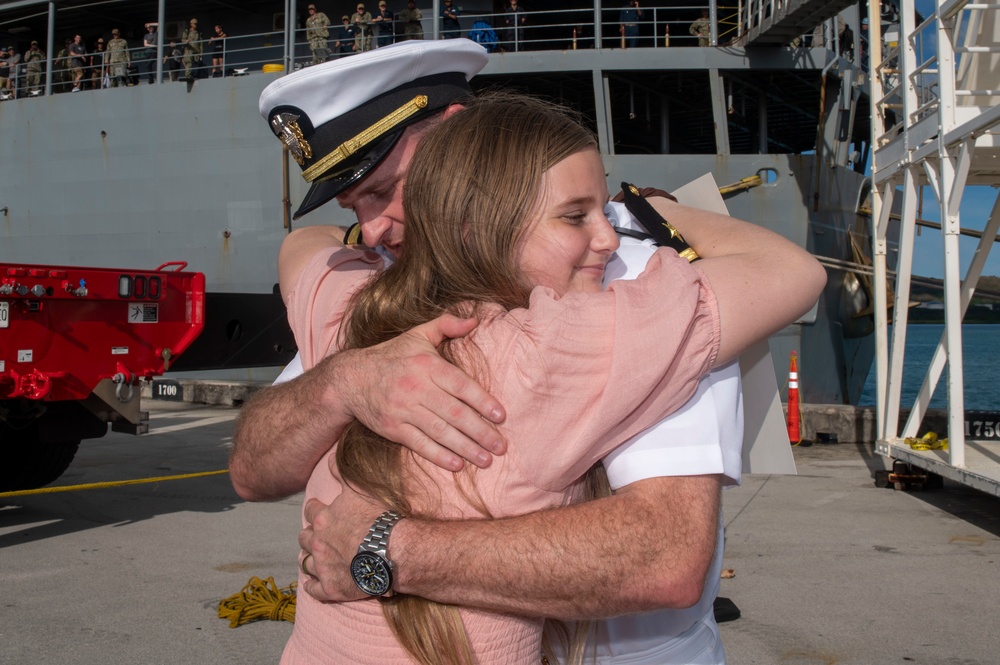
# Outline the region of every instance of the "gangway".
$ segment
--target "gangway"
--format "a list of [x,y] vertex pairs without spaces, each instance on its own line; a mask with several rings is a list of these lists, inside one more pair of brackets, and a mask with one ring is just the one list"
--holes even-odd
[[771,45],[786,46],[795,38],[812,32],[817,25],[834,17],[842,11],[857,4],[857,0],[750,0],[744,6],[741,16],[740,36],[733,43],[738,46],[759,45]]
[[[965,276],[961,275],[959,240],[961,229],[959,208],[966,185],[997,185],[1000,170],[1000,5],[997,1],[937,0],[935,11],[918,25],[912,0],[902,2],[898,43],[892,49],[871,49],[873,114],[872,139],[874,295],[875,299],[877,398],[876,452],[1000,497],[1000,441],[980,439],[974,427],[966,431],[963,379],[962,321],[1000,226],[1000,197],[995,203]],[[914,241],[921,186],[932,190],[940,211],[944,265],[944,296],[945,328],[903,430],[898,428]],[[947,363],[948,450],[913,450],[904,440],[915,437]],[[894,304],[889,310],[887,244],[893,204],[897,199],[901,213]],[[881,35],[878,3],[871,3],[869,14],[872,35]],[[887,337],[890,312],[892,317],[892,345]]]

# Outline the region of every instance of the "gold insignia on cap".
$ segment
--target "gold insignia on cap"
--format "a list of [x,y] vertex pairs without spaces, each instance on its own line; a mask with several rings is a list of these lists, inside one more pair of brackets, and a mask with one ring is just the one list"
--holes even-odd
[[303,178],[308,182],[313,182],[334,166],[348,158],[374,139],[389,131],[428,105],[428,97],[424,95],[419,95],[358,134],[344,142],[303,172]]
[[300,166],[304,165],[306,159],[311,158],[313,153],[312,148],[305,139],[302,131],[297,122],[300,116],[289,113],[278,113],[271,120],[272,130],[290,152],[293,158]]

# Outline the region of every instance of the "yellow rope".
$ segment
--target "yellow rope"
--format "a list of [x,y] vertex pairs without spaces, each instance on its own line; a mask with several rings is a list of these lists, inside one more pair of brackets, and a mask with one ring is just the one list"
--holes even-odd
[[242,591],[219,602],[218,615],[220,619],[228,619],[231,628],[258,620],[287,621],[294,623],[295,615],[297,582],[293,582],[287,587],[278,589],[272,576],[263,581],[257,577],[252,577]]
[[52,493],[83,490],[100,489],[115,487],[185,479],[223,474],[228,472],[227,468],[223,470],[168,476],[164,476],[142,479],[95,483],[67,486],[49,487],[0,493],[0,498],[23,496]]
[[754,175],[743,178],[737,182],[719,187],[720,194],[725,194],[741,190],[745,190],[762,185],[763,183],[762,178],[758,175]]
[[910,437],[905,439],[905,443],[911,447],[911,449],[919,451],[934,450],[948,450],[948,438],[938,439],[937,433],[929,432],[919,439]]

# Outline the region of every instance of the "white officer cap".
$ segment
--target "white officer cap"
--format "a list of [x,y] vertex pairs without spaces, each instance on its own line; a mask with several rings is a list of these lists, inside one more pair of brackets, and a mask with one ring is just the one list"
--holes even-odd
[[361,179],[391,151],[406,127],[472,95],[468,81],[488,63],[487,50],[467,38],[436,41],[408,41],[309,67],[274,81],[263,90],[259,102],[260,113],[300,166],[303,178],[313,185],[293,217],[297,219],[322,205]]

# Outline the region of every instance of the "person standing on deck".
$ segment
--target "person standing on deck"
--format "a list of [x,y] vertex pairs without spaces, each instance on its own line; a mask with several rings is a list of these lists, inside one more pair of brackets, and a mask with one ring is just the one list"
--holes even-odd
[[9,78],[7,80],[7,89],[15,99],[16,98],[18,89],[18,68],[21,62],[21,55],[17,53],[14,47],[10,46],[8,49],[8,63],[10,70]]
[[185,79],[189,81],[193,79],[193,69],[196,65],[200,67],[203,53],[203,46],[200,33],[197,28],[198,23],[197,19],[192,18],[189,23],[189,28],[183,32],[181,39],[183,47],[183,62],[185,73]]
[[342,26],[336,30],[335,37],[336,40],[334,45],[335,51],[340,56],[352,54],[354,49],[355,31],[354,27],[350,22],[350,17],[345,14],[342,18]]
[[394,14],[387,7],[386,0],[380,0],[378,4],[378,11],[372,19],[373,23],[377,24],[377,47],[383,47],[393,44],[395,31],[394,22]]
[[692,23],[689,28],[689,33],[693,36],[698,36],[698,47],[706,47],[711,45],[711,28],[708,11],[702,9],[701,17]]
[[27,64],[27,86],[30,91],[40,91],[40,83],[45,55],[39,48],[37,41],[32,41],[29,49],[24,56],[24,60]]
[[210,38],[210,43],[212,55],[212,68],[210,73],[210,77],[214,78],[217,71],[219,77],[224,77],[225,42],[227,35],[224,31],[221,25],[214,25],[214,33]]
[[524,32],[523,27],[526,22],[526,11],[523,6],[519,5],[518,0],[510,0],[504,12],[504,20],[507,27],[504,48],[508,51],[517,51],[522,50],[521,44],[524,39]]
[[461,12],[459,8],[455,7],[452,0],[444,0],[444,4],[441,9],[440,14],[442,21],[442,37],[445,39],[457,38],[461,36],[461,28],[458,18]]
[[143,37],[144,54],[143,62],[147,70],[148,83],[153,85],[156,72],[156,60],[158,36],[158,23],[154,22],[150,22],[145,24],[148,33]]
[[57,53],[54,62],[53,80],[56,92],[64,92],[68,89],[68,85],[72,79],[72,74],[70,68],[69,47],[73,40],[70,37],[65,40],[64,48]]
[[328,41],[330,21],[324,12],[318,12],[314,4],[309,4],[308,9],[309,16],[306,20],[306,35],[312,55],[312,64],[319,64],[326,61],[330,54]]
[[355,33],[355,39],[354,50],[358,53],[371,50],[372,34],[372,17],[370,13],[365,10],[364,4],[359,2],[356,9],[356,13],[351,17],[351,22],[354,27]]
[[639,23],[643,18],[643,12],[639,7],[638,0],[629,0],[628,6],[624,7],[620,13],[620,25],[619,30],[624,42],[624,48],[633,48],[638,47]]
[[95,44],[95,50],[91,53],[89,58],[90,66],[90,83],[91,89],[101,89],[107,86],[106,56],[105,43],[104,38],[99,38]]
[[415,5],[415,0],[407,0],[407,8],[398,13],[398,19],[403,25],[403,40],[424,40],[424,34],[421,22],[422,20],[422,13]]
[[79,92],[84,73],[84,68],[86,55],[86,51],[81,42],[83,38],[79,35],[75,35],[72,43],[67,46],[68,53],[71,57],[70,62],[73,78],[73,85],[72,92]]
[[112,29],[112,38],[107,45],[107,61],[109,65],[111,82],[112,87],[126,86],[128,79],[128,65],[130,59],[127,42],[121,38],[119,28]]

